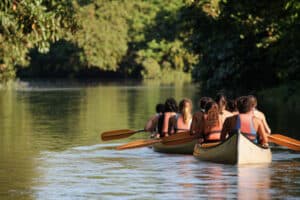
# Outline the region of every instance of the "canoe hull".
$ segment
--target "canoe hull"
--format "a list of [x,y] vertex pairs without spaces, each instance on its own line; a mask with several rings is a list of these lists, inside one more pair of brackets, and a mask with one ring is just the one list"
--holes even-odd
[[272,159],[272,155],[269,148],[262,148],[261,146],[257,145],[252,142],[241,133],[236,133],[226,140],[218,145],[213,147],[203,148],[200,144],[196,144],[195,146],[193,155],[197,158],[201,160],[219,163],[228,164],[254,164],[267,163],[271,163]]
[[175,145],[166,145],[162,143],[159,143],[155,144],[152,146],[154,151],[157,152],[163,153],[178,154],[188,154],[192,155],[194,150],[195,145],[197,142],[196,138],[195,140],[183,144]]

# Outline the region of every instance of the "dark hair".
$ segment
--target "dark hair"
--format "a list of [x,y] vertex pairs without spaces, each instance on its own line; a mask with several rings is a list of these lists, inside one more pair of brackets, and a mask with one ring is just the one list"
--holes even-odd
[[208,97],[202,97],[200,100],[200,109],[205,110],[205,105],[206,107],[207,102],[213,101],[212,98]]
[[248,96],[241,96],[243,97],[239,97],[237,101],[237,106],[239,113],[246,113],[250,111],[251,111],[252,107],[250,99]]
[[205,109],[204,109],[206,113],[214,106],[218,104],[216,102],[212,100],[212,101],[207,102],[205,106]]
[[168,98],[165,102],[164,108],[165,108],[164,112],[178,112],[178,108],[176,100],[173,98]]
[[163,113],[164,111],[164,104],[159,103],[159,104],[156,105],[156,113]]
[[227,101],[227,110],[231,112],[235,112],[239,110],[237,110],[237,105],[236,100],[231,99]]
[[250,101],[252,107],[256,107],[257,105],[257,98],[253,95],[248,95],[248,97]]
[[226,96],[224,94],[220,93],[219,94],[218,93],[215,99],[215,100],[219,107],[220,108],[224,106],[226,107],[227,103]]

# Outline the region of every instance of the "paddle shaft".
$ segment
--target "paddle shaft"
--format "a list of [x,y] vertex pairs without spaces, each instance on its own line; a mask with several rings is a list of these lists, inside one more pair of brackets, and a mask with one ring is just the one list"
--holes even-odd
[[169,137],[164,137],[160,139],[145,140],[141,140],[130,142],[128,143],[117,147],[116,149],[119,150],[129,149],[150,146],[156,143],[161,143],[165,145],[178,145],[193,141],[194,140],[196,139],[196,136],[192,135],[191,137],[190,132],[183,132],[181,133],[180,133],[168,136]]
[[300,151],[300,144],[297,144],[297,143],[284,138],[276,137],[276,135],[272,136],[274,135],[270,135],[268,136],[269,142],[270,142],[274,143],[278,145],[283,146],[295,151]]
[[144,129],[138,130],[122,129],[121,130],[117,130],[104,132],[101,134],[101,137],[102,141],[106,141],[113,140],[122,139],[132,136],[134,134],[142,132],[146,132],[145,131]]

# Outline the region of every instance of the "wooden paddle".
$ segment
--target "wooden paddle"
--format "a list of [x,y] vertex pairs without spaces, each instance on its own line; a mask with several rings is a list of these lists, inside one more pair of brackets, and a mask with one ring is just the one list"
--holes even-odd
[[295,143],[299,145],[300,145],[300,141],[286,136],[281,134],[272,134],[272,137],[275,137],[279,139],[284,139],[289,141],[293,143]]
[[166,137],[164,137],[160,139],[139,140],[131,142],[128,143],[117,147],[116,149],[118,150],[122,150],[136,148],[144,147],[152,145],[157,143],[161,143],[165,145],[178,145],[193,141],[194,139],[195,141],[196,137],[195,135],[190,135],[190,132],[181,132],[183,133],[179,133]]
[[137,148],[144,147],[152,145],[156,143],[159,143],[163,140],[159,139],[150,139],[148,140],[138,140],[131,142],[125,144],[120,146],[116,147],[117,150],[121,150]]
[[122,129],[120,130],[116,130],[103,132],[101,135],[101,137],[102,141],[106,141],[113,140],[121,139],[129,137],[134,134],[137,133],[146,131],[144,129],[138,130]]
[[296,140],[288,137],[286,136],[280,135],[279,137],[279,134],[273,134],[275,135],[270,135],[268,136],[269,142],[275,143],[275,144],[279,145],[284,146],[295,151],[300,151],[300,146],[299,141]]

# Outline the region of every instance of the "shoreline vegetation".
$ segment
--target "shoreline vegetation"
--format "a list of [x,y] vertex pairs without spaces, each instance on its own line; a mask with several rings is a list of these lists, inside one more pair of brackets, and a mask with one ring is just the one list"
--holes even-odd
[[295,0],[282,1],[278,0],[272,1],[262,0],[254,2],[226,0],[190,0],[146,1],[140,0],[134,1],[128,0],[118,1],[96,0],[92,1],[88,0],[44,1],[33,0],[15,1],[5,0],[0,3],[0,70],[0,81],[5,82],[14,79],[48,78],[52,77],[66,79],[118,79],[157,80],[164,82],[191,82],[200,83],[201,89],[211,91],[227,89],[254,91],[267,88],[287,87],[288,91],[294,90],[294,81],[297,86],[300,79],[300,36],[299,21],[300,2]]

